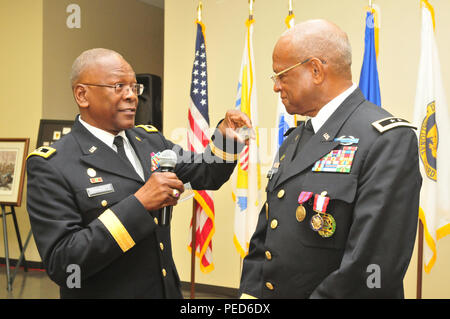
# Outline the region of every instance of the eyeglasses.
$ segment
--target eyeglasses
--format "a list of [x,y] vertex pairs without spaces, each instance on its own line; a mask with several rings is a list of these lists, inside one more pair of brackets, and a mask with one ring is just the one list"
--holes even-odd
[[[279,76],[293,69],[294,68],[306,63],[312,60],[314,58],[310,57],[303,61],[293,65],[275,74],[270,77],[273,81],[275,85],[279,79],[280,81],[280,77]],[[326,62],[320,59],[321,63],[325,64]]]
[[120,95],[125,93],[123,92],[127,92],[126,89],[127,88],[131,89],[134,94],[138,95],[138,96],[142,94],[144,90],[144,85],[142,84],[136,83],[129,85],[122,83],[118,83],[113,85],[103,84],[97,84],[81,83],[81,84],[89,86],[106,87],[113,88],[115,89],[115,93]]

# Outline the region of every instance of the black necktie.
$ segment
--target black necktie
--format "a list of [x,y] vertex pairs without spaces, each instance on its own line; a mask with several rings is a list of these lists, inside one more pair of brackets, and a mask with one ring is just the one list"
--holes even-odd
[[115,136],[113,144],[117,147],[117,152],[120,158],[121,158],[132,167],[133,167],[125,152],[123,139],[122,136],[118,136],[120,135],[116,136]]
[[307,120],[303,127],[301,135],[296,146],[295,147],[292,159],[293,160],[298,152],[299,151],[301,151],[311,137],[315,134],[311,121],[311,119],[310,119],[308,120]]

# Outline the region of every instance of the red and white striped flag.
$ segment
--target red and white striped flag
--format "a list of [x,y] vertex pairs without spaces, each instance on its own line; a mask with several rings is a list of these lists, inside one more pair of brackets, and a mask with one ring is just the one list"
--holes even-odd
[[[205,27],[203,23],[197,20],[197,31],[195,55],[192,74],[190,97],[190,106],[188,116],[189,120],[188,139],[188,149],[197,153],[202,153],[210,142],[208,135],[209,126],[208,103],[207,66],[206,58],[205,35],[204,36]],[[200,267],[201,271],[207,273],[214,269],[212,254],[212,237],[215,231],[215,227],[214,220],[215,216],[213,199],[211,191],[200,190],[202,191],[194,191],[194,206],[196,221],[195,253],[200,260]],[[190,233],[190,242],[188,248],[191,252],[192,246],[192,222],[191,220]]]

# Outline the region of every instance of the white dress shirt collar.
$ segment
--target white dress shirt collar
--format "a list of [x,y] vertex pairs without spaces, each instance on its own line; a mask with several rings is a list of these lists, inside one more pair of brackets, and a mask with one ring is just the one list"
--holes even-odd
[[[81,115],[79,118],[80,123],[91,133],[100,140],[115,151],[117,151],[117,149],[113,143],[116,135],[114,135],[104,130],[91,125],[86,122],[82,120]],[[123,143],[129,143],[124,130],[122,130],[117,134],[123,137],[125,142]]]
[[328,119],[332,115],[348,96],[356,90],[357,85],[353,83],[351,87],[350,87],[332,100],[322,107],[315,117],[310,118],[315,133],[318,132],[323,125]]

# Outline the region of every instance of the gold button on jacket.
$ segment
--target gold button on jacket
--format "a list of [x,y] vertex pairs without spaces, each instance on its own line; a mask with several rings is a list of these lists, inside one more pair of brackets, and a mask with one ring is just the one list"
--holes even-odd
[[273,219],[271,222],[270,227],[273,229],[277,228],[278,224],[278,223],[277,219]]

